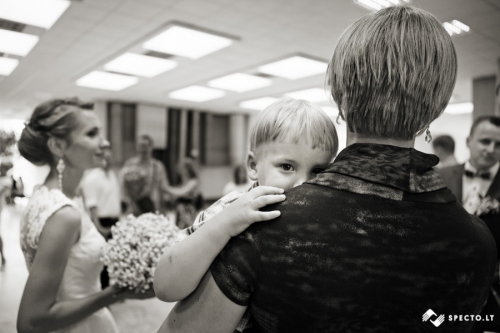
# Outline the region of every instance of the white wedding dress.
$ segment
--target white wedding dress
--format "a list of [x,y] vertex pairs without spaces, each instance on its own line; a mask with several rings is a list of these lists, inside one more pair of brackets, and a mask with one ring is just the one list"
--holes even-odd
[[[66,206],[72,206],[82,214],[80,238],[72,247],[57,296],[57,301],[84,298],[101,291],[100,276],[103,265],[99,259],[105,240],[99,233],[84,208],[82,198],[72,200],[67,197],[58,189],[49,190],[45,185],[35,188],[21,220],[21,246],[26,262],[29,271],[37,250],[40,235],[47,220],[58,210]],[[56,332],[59,333],[117,333],[118,329],[113,317],[108,308],[103,308],[77,323]]]

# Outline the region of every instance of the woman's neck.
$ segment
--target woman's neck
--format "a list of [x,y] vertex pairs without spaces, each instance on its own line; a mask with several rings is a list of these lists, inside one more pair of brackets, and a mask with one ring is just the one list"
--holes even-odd
[[348,146],[355,143],[365,143],[380,144],[396,146],[406,148],[414,148],[415,140],[398,140],[379,137],[369,137],[365,135],[359,135],[361,134],[351,132],[347,129],[347,140],[346,145]]
[[[62,187],[62,192],[69,198],[74,198],[77,194],[77,190],[84,172],[84,170],[71,168],[67,166],[63,172]],[[55,188],[60,189],[59,185],[59,181],[58,174],[55,168],[51,168],[51,170],[46,180],[44,185],[51,189]]]

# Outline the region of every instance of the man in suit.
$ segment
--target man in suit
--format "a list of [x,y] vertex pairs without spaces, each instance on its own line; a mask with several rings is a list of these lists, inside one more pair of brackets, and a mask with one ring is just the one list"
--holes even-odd
[[[483,198],[488,197],[500,201],[500,174],[499,170],[500,162],[500,117],[494,116],[480,116],[473,122],[467,144],[470,151],[470,160],[463,164],[443,168],[438,170],[447,186],[459,201],[469,213],[477,215],[486,223],[493,235],[497,246],[497,256],[500,256],[500,214],[494,211],[481,213],[480,205]],[[491,293],[482,314],[494,314],[496,319],[492,322],[476,322],[473,332],[482,332],[486,330],[500,331],[500,288],[498,276],[496,276]]]

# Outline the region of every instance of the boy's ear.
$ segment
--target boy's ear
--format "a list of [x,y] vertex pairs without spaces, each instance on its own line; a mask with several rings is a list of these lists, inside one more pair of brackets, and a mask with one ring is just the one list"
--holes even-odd
[[50,137],[47,142],[47,145],[52,154],[60,158],[63,156],[65,151],[67,147],[67,145],[66,141],[58,138],[52,137]]
[[258,179],[258,175],[256,165],[257,165],[255,153],[251,151],[248,153],[247,162],[247,173],[249,178],[253,181],[257,181]]

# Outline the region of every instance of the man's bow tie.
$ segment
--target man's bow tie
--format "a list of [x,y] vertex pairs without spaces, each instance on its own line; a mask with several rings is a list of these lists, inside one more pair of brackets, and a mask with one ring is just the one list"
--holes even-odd
[[490,180],[490,172],[486,172],[479,174],[480,173],[475,173],[469,170],[465,170],[464,173],[466,177],[470,178],[479,177],[485,180]]

